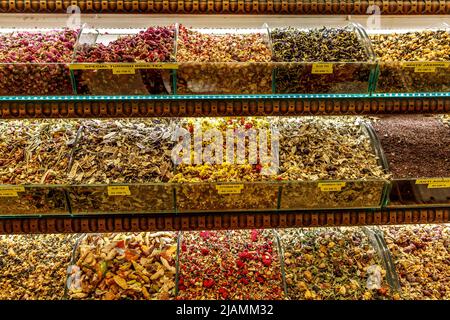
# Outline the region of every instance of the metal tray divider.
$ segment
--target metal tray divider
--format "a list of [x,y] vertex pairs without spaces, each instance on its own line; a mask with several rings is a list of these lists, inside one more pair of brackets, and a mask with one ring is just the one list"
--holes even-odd
[[401,294],[401,286],[394,262],[393,262],[391,253],[388,247],[384,236],[384,232],[378,227],[372,227],[379,242],[381,247],[383,248],[387,264],[388,264],[392,283],[393,285],[393,289]]
[[[72,56],[71,63],[76,63],[76,59],[77,53],[79,46],[80,39],[84,29],[85,27],[86,29],[87,25],[85,22],[81,27],[78,33],[76,42],[75,43]],[[70,74],[71,81],[73,94],[77,95],[78,94],[77,90],[77,86],[74,73],[74,70],[69,70]]]
[[276,94],[276,82],[275,84],[276,77],[276,73],[277,67],[276,69],[276,64],[274,61],[274,51],[273,46],[272,35],[268,23],[264,23],[262,27],[266,30],[267,39],[267,43],[271,52],[271,62],[269,62],[269,66],[271,67],[272,71],[271,70],[272,78],[272,85],[271,83],[272,90],[272,94]]
[[279,255],[280,266],[282,277],[282,283],[284,295],[286,300],[288,299],[288,294],[287,290],[286,277],[284,259],[284,252],[280,237],[278,231],[272,228],[272,232],[276,241],[278,249]]
[[[379,140],[370,122],[366,121],[362,121],[361,125],[363,129],[368,135],[370,139],[373,150],[378,159],[378,164],[382,167],[384,172],[387,174],[389,171],[388,163],[386,157],[382,148]],[[383,207],[388,204],[390,187],[391,183],[387,179],[383,188],[382,195],[380,201],[380,207]]]
[[368,62],[373,62],[374,64],[371,69],[368,81],[369,81],[368,86],[368,93],[371,95],[374,91],[378,77],[378,72],[377,74],[378,66],[378,60],[375,53],[371,42],[366,31],[362,25],[358,23],[352,22],[351,24],[355,29],[361,43],[365,49],[369,59]]
[[[74,143],[71,149],[68,167],[67,171],[67,175],[69,174],[72,168],[73,164],[73,160],[77,149],[83,135],[84,127],[85,126],[81,125],[77,132]],[[64,192],[66,199],[67,204],[69,211],[70,214],[73,215],[71,201],[69,196],[69,192],[68,188],[70,188],[71,184],[68,180],[69,187],[64,188]]]
[[386,272],[386,280],[389,286],[394,292],[398,291],[398,283],[395,282],[395,268],[393,271],[391,263],[388,258],[387,253],[388,249],[380,240],[378,233],[374,230],[368,227],[362,227],[362,230],[367,237],[371,245],[377,252],[377,254],[381,261]]
[[[177,56],[178,46],[179,28],[179,24],[177,21],[174,26],[175,30],[174,39],[174,45],[173,60],[178,66]],[[178,76],[177,69],[173,69],[171,70],[172,82],[172,89],[173,87],[172,93],[173,95],[177,95],[177,85],[178,81],[177,76]]]
[[81,243],[81,242],[87,235],[86,233],[82,233],[74,245],[74,246],[69,264],[69,265],[66,269],[66,278],[64,292],[63,300],[69,300],[68,294],[69,294],[68,290],[69,276],[69,268],[76,264],[76,261],[78,249]]
[[176,265],[175,284],[175,299],[178,297],[179,293],[179,285],[180,265],[180,248],[182,243],[182,239],[183,231],[179,231],[177,237],[177,244],[176,261]]

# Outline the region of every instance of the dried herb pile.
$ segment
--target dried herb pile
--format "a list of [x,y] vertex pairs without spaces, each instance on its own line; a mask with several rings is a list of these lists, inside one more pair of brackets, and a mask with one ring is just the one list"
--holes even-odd
[[78,235],[69,235],[48,234],[44,235],[4,235],[0,236],[0,288],[0,300],[58,300],[64,298],[64,289],[66,278],[67,267],[70,261],[72,250]]
[[360,300],[400,298],[398,294],[392,293],[385,277],[386,271],[383,267],[380,256],[371,245],[366,235],[358,228],[315,228],[310,230],[294,229],[283,229],[279,231],[283,249],[288,298],[296,300],[317,300],[334,299]]
[[180,256],[179,294],[177,299],[221,299],[234,300],[247,299],[258,300],[262,299],[269,300],[284,298],[279,252],[272,232],[265,230],[231,230],[229,231],[216,231],[184,232],[182,236]]
[[415,67],[406,67],[401,64],[406,61],[427,62],[450,61],[450,32],[446,30],[424,30],[426,31],[415,32],[384,34],[376,34],[370,36],[374,50],[380,61],[380,75],[377,84],[377,92],[431,92],[448,91],[450,88],[450,67],[436,67],[435,71],[420,72],[416,72]]
[[6,184],[62,184],[67,183],[67,171],[69,167],[70,154],[75,142],[76,135],[81,123],[80,121],[68,120],[9,120],[0,122],[0,169],[1,183]]
[[[371,61],[368,52],[359,36],[356,27],[348,26],[344,28],[335,28],[325,27],[317,29],[309,29],[305,30],[291,27],[283,28],[276,28],[271,31],[271,35],[274,61],[281,62],[277,66],[275,76],[275,93],[367,93],[369,89],[369,80],[375,66]],[[330,70],[324,73],[318,73],[314,71],[314,64],[320,62],[332,63]]]
[[390,171],[395,178],[443,177],[450,177],[450,127],[445,125],[437,117],[425,117],[421,115],[397,115],[382,117],[375,121],[373,125],[377,133],[389,164]]
[[280,131],[280,176],[287,180],[326,180],[382,178],[386,177],[375,153],[369,136],[361,124],[365,120],[361,118],[349,117],[303,117],[301,118],[285,118],[278,120]]
[[23,31],[0,35],[0,62],[5,64],[0,70],[0,95],[68,95],[72,94],[72,87],[69,70],[64,63],[70,63],[73,56],[74,48],[77,39],[78,31],[74,30],[65,29],[63,30],[55,30],[44,32],[31,32]]
[[177,73],[177,93],[184,94],[229,94],[272,93],[272,69],[271,65],[272,55],[268,41],[268,35],[263,33],[235,33],[231,32],[217,33],[208,33],[180,26],[177,47],[177,62],[182,63]]
[[[104,43],[84,44],[77,48],[75,58],[75,62],[98,62],[131,63],[168,62],[174,61],[174,55],[175,27],[150,27],[133,35],[121,36],[105,45]],[[171,92],[170,83],[170,71],[166,70],[146,69],[140,69],[131,74],[115,74],[110,70],[76,70],[74,73],[76,78],[78,94],[165,94]]]
[[304,30],[291,27],[285,28],[276,28],[271,30],[271,34],[274,56],[275,61],[284,62],[347,62],[354,62],[365,61],[369,58],[366,51],[356,33],[352,28],[334,28],[324,27],[317,29]]
[[68,294],[70,299],[90,299],[113,300],[123,299],[142,300],[166,300],[175,298],[175,280],[176,270],[175,266],[177,247],[176,234],[171,232],[157,232],[155,233],[143,233],[135,234],[127,233],[87,235],[80,243],[76,253],[75,264],[69,268]]
[[447,225],[415,225],[411,226],[392,226],[380,227],[383,231],[399,277],[403,296],[407,299],[431,299],[446,300],[450,299],[450,227]]
[[70,180],[75,183],[132,183],[155,182],[166,182],[171,178],[173,170],[171,158],[171,153],[174,143],[171,139],[176,126],[173,120],[158,119],[150,120],[134,119],[132,120],[86,120],[82,122],[83,128],[82,135],[74,154],[73,163],[69,176]]

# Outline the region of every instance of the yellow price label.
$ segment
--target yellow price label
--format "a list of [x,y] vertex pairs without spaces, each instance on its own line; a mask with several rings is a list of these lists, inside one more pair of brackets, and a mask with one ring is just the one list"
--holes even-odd
[[136,69],[178,69],[178,64],[174,63],[77,63],[73,64],[69,64],[69,70],[112,70],[114,74],[134,74]]
[[13,190],[9,190],[3,189],[5,190],[0,190],[0,197],[18,197],[18,192]]
[[119,67],[121,68],[112,68],[113,74],[135,74],[135,68]]
[[446,68],[450,67],[450,63],[448,62],[404,62],[403,65],[404,68],[414,68],[414,72],[419,73],[433,73],[437,71],[437,68]]
[[435,73],[436,71],[436,67],[432,66],[417,66],[414,68],[414,72],[417,73]]
[[0,191],[11,191],[20,192],[24,192],[25,190],[24,186],[20,185],[16,185],[18,186],[0,186]]
[[322,192],[326,192],[341,191],[342,189],[346,184],[346,182],[327,182],[323,183],[319,183],[318,186],[321,190]]
[[225,185],[216,185],[216,189],[218,190],[218,194],[240,194],[244,187],[244,185],[242,184],[227,184]]
[[108,186],[108,195],[111,196],[130,196],[131,194],[130,190],[128,186]]
[[333,64],[331,63],[314,63],[312,66],[312,74],[332,74],[333,72]]
[[430,189],[443,188],[450,188],[450,181],[444,181],[440,182],[435,182],[428,184],[428,188]]
[[423,179],[417,179],[415,183],[416,184],[429,184],[445,182],[450,182],[450,178],[427,178]]

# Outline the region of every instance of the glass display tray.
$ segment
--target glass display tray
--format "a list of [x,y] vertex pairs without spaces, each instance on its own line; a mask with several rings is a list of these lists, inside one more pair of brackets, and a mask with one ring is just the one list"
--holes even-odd
[[[435,66],[435,72],[415,72],[414,63],[428,63],[429,61],[412,62],[406,67],[396,66],[405,62],[381,63],[376,57],[367,34],[430,29],[431,25],[448,30],[445,19],[421,17],[413,28],[402,19],[382,18],[377,30],[365,20],[358,17],[343,17],[333,16],[328,19],[300,17],[273,18],[269,17],[259,18],[252,17],[245,21],[233,19],[224,21],[214,18],[153,18],[149,20],[138,18],[110,21],[105,17],[98,19],[85,18],[89,26],[79,25],[79,31],[72,61],[61,63],[5,63],[0,69],[12,76],[31,72],[38,79],[48,79],[51,83],[29,82],[26,77],[13,77],[11,82],[0,83],[0,100],[19,97],[27,100],[76,100],[80,94],[87,100],[107,99],[150,99],[178,99],[182,100],[197,99],[319,99],[402,97],[399,93],[406,93],[405,97],[419,98],[424,97],[448,97],[450,62],[442,62],[445,66]],[[368,55],[368,60],[360,62],[226,62],[176,62],[178,22],[190,28],[217,33],[220,29],[236,32],[258,30],[265,34],[268,45],[272,51],[271,29],[290,26],[300,29],[318,28],[322,26],[333,27],[351,26]],[[135,34],[150,26],[171,26],[176,29],[173,61],[157,63],[132,62],[90,63],[74,62],[81,45],[95,45],[112,41],[118,37]],[[0,33],[10,34],[20,30],[42,30],[61,29],[62,24],[57,18],[42,22],[38,19],[27,22],[17,22],[15,27],[0,26]],[[287,70],[290,83],[321,83],[310,88],[280,89],[281,82],[276,80]],[[379,85],[379,77],[384,75],[386,70],[399,85],[388,86],[388,90]],[[313,74],[314,64],[329,64],[334,71],[330,74]],[[200,79],[207,75],[216,85],[206,84]],[[56,91],[52,92],[53,83],[65,83]],[[181,83],[186,87],[192,87],[196,90],[177,90]],[[227,89],[227,83],[240,82],[238,86],[234,84]],[[256,84],[265,78],[263,87]],[[204,72],[190,72],[199,68]],[[403,86],[406,81],[412,85]],[[416,95],[423,92],[430,95]],[[229,77],[233,81],[225,81]]]
[[[334,265],[338,262],[345,264],[346,274],[336,281],[329,280],[330,289],[339,284],[348,286],[356,281],[364,287],[358,289],[360,295],[365,291],[366,282],[372,273],[356,271],[363,266],[354,266],[352,262],[347,262],[345,257],[335,254],[339,252],[352,252],[363,255],[365,260],[371,255],[374,263],[372,269],[378,265],[385,271],[381,279],[380,285],[385,288],[389,288],[389,296],[380,295],[375,298],[390,299],[395,294],[402,298],[402,289],[398,280],[398,275],[382,232],[378,228],[356,227],[343,227],[345,228],[289,229],[290,235],[285,234],[283,230],[266,230],[265,237],[263,241],[264,248],[271,247],[272,271],[280,276],[276,279],[272,278],[279,286],[280,298],[296,300],[293,290],[295,286],[304,281],[309,282],[307,273],[292,269],[297,264],[303,264],[304,269],[312,271],[315,277],[322,276],[326,278],[328,273],[336,271]],[[91,268],[100,269],[104,274],[109,271],[125,268],[129,262],[125,259],[121,260],[116,258],[114,264],[104,255],[100,256],[100,253],[110,252],[117,249],[119,254],[124,251],[135,252],[128,248],[129,243],[115,240],[124,244],[116,247],[111,239],[118,233],[95,233],[93,234],[80,234],[73,248],[70,261],[67,268],[66,283],[64,294],[64,299],[92,299],[95,288],[86,291],[88,283],[83,283],[81,268],[85,267],[80,261],[80,248],[84,240],[88,240],[89,251],[95,254],[95,264]],[[253,252],[245,242],[246,237],[239,242],[231,242],[234,232],[248,236],[248,241],[252,241],[250,235],[261,230],[249,230],[241,231],[224,230],[220,231],[194,231],[203,243],[196,243],[199,262],[208,264],[213,268],[227,268],[226,264],[220,266],[222,262],[235,260],[234,255],[245,261],[240,252]],[[185,259],[186,246],[184,236],[186,232],[179,232],[174,234],[177,240],[170,244],[175,245],[176,249],[173,253],[175,272],[173,276],[175,286],[172,299],[180,296],[179,280],[183,278],[183,271],[190,262]],[[301,251],[287,240],[293,237],[295,233],[300,240],[298,244],[304,251],[313,250],[329,258],[317,259],[312,263],[305,259],[312,259],[306,254],[301,254],[304,259],[298,260],[293,264],[293,260]],[[349,248],[344,242],[335,243],[332,234],[336,235],[337,239],[354,239]],[[331,244],[326,247],[311,244],[318,238]],[[214,260],[217,254],[222,255],[219,264]],[[222,242],[239,246],[239,251],[237,247],[230,248]],[[83,297],[76,294],[81,292],[87,293]],[[208,255],[203,253],[204,248],[208,248]],[[357,242],[360,236],[363,243]],[[109,241],[98,241],[103,238]],[[211,235],[215,240],[208,239]],[[358,234],[355,239],[351,236]],[[214,238],[216,233],[219,238]],[[337,252],[327,253],[333,250]],[[156,235],[162,233],[152,233]]]
[[[376,81],[372,82],[371,92],[377,93],[400,92],[446,92],[450,91],[450,60],[422,60],[424,59],[408,60],[402,60],[382,61],[378,60],[375,77]],[[434,32],[439,30],[449,32],[450,27],[446,22],[441,22],[425,27],[418,27],[384,28],[369,30],[368,35],[382,35],[397,34],[399,35],[411,32],[420,32],[427,31]],[[418,45],[426,48],[427,43],[421,41]]]
[[[60,185],[0,186],[0,217],[25,217],[47,215],[88,215],[174,213],[219,212],[289,211],[296,210],[372,209],[381,209],[385,201],[389,183],[385,180],[379,180],[299,181],[281,181],[222,183],[185,183],[181,184],[165,183],[129,184]],[[25,191],[11,193],[10,189],[23,187]]]
[[[177,212],[181,213],[243,211],[271,211],[345,209],[379,209],[385,204],[389,181],[379,178],[371,178],[363,180],[333,180],[301,181],[279,180],[269,176],[253,182],[238,181],[234,182],[197,182],[175,183],[113,183],[106,184],[98,183],[89,184],[53,185],[49,196],[46,192],[48,185],[16,186],[0,186],[0,211],[0,215],[34,215],[42,213],[41,207],[47,208],[48,212],[67,213],[74,215],[105,214],[123,214],[164,213]],[[363,121],[360,125],[371,142],[373,153],[378,157],[378,163],[381,168],[386,168],[385,159],[379,148],[379,143],[370,125]],[[80,127],[71,151],[69,165],[66,174],[70,173],[77,148],[81,141],[82,131]],[[53,200],[55,192],[59,197],[60,201]],[[11,208],[12,202],[17,204]],[[30,209],[19,209],[23,207]]]

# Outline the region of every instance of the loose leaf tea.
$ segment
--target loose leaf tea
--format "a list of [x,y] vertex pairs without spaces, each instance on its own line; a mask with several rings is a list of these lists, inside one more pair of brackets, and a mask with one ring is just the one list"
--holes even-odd
[[[148,29],[132,35],[122,36],[106,44],[100,43],[80,45],[76,51],[75,61],[81,63],[143,63],[156,62],[161,63],[174,61],[174,47],[175,27],[149,27]],[[165,94],[171,92],[171,86],[170,82],[171,74],[171,70],[141,69],[137,69],[131,74],[116,74],[111,70],[75,70],[74,72],[76,79],[78,94]]]
[[75,43],[77,39],[78,31],[74,30],[65,29],[59,31],[55,30],[46,32],[15,32],[11,34],[0,35],[0,65],[3,64],[0,68],[0,95],[69,95],[73,93],[69,69],[66,64],[70,62],[73,56]]
[[49,185],[48,187],[24,187],[16,196],[0,198],[0,214],[36,214],[67,213],[65,193],[61,188],[54,188],[50,185],[61,184],[68,184],[67,174],[69,166],[71,151],[74,146],[77,132],[81,124],[79,121],[67,120],[17,120],[0,122],[0,184],[17,185],[31,184],[38,185]]
[[386,226],[381,227],[383,231],[399,277],[403,296],[407,299],[415,299],[420,300],[427,299],[450,300],[450,229],[448,225],[415,225],[413,226]]
[[[368,63],[370,57],[354,26],[349,26],[345,28],[331,28],[325,27],[318,29],[310,29],[306,30],[289,27],[285,28],[274,28],[271,32],[274,60],[281,63],[277,65],[275,79],[276,93],[345,93],[368,92],[370,72],[374,69],[374,63]],[[325,74],[314,74],[314,63],[334,63]]]
[[113,300],[123,299],[144,300],[166,300],[175,298],[175,278],[176,270],[175,265],[177,249],[176,234],[171,232],[157,232],[155,233],[148,233],[130,234],[126,233],[86,235],[83,239],[76,250],[75,264],[69,267],[68,294],[71,299],[90,299]]
[[233,300],[249,299],[256,300],[271,300],[284,298],[279,251],[273,233],[267,230],[233,230],[229,231],[216,231],[184,232],[182,235],[180,253],[179,290],[178,299],[210,299]]
[[386,271],[383,267],[381,258],[371,245],[366,235],[358,228],[315,228],[310,230],[294,229],[283,229],[279,231],[283,249],[288,298],[295,300],[322,300],[329,299],[336,300],[340,299],[357,300],[386,299],[390,298],[399,299],[398,293],[393,293],[386,281]]
[[131,120],[83,120],[83,129],[81,137],[74,153],[73,164],[70,170],[69,178],[72,182],[89,184],[98,183],[130,183],[161,182],[168,181],[172,175],[171,151],[174,145],[171,137],[177,124],[172,120],[160,119],[150,120],[135,119]]
[[70,261],[71,254],[78,235],[44,234],[46,235],[4,235],[0,236],[0,252],[1,256],[0,265],[0,300],[58,300],[64,298],[64,290],[67,267]]
[[241,94],[272,93],[272,80],[271,53],[268,42],[268,35],[262,33],[209,33],[205,30],[199,31],[180,26],[177,47],[177,62],[181,63],[177,73],[177,93],[182,94]]
[[450,64],[445,67],[428,67],[428,72],[419,72],[413,67],[404,67],[403,62],[450,62],[450,32],[443,30],[434,31],[426,30],[427,31],[415,32],[384,34],[376,34],[370,36],[373,46],[375,52],[380,61],[380,73],[377,85],[377,92],[419,92],[423,91],[427,92],[446,91],[450,91]]
[[[69,179],[73,184],[87,184],[87,186],[75,186],[70,189],[69,197],[72,201],[72,208],[74,212],[142,212],[161,211],[173,209],[172,196],[172,190],[170,186],[155,183],[167,182],[173,176],[173,166],[171,158],[171,153],[174,143],[171,138],[177,124],[172,120],[135,120],[87,120],[83,122],[83,131],[73,158],[73,164],[70,170]],[[145,184],[129,186],[131,196],[110,196],[105,186],[93,187],[88,185],[95,184]]]
[[0,180],[2,184],[63,184],[68,182],[67,177],[67,173],[72,147],[74,147],[76,135],[81,123],[80,121],[66,120],[8,120],[0,122]]
[[450,177],[450,127],[446,126],[438,119],[434,117],[426,117],[419,115],[400,115],[396,116],[387,116],[381,117],[373,123],[388,161],[390,170],[394,178]]
[[[183,125],[186,131],[191,133],[190,150],[187,156],[191,160],[191,164],[181,163],[175,168],[175,174],[169,182],[181,183],[177,188],[177,205],[180,210],[218,210],[241,209],[261,209],[276,208],[278,190],[278,186],[269,183],[249,184],[243,185],[237,194],[220,194],[217,188],[217,182],[225,182],[229,183],[265,181],[272,179],[272,175],[262,174],[262,170],[266,169],[270,172],[270,167],[274,167],[272,174],[276,174],[277,168],[275,164],[271,163],[270,155],[271,137],[270,124],[266,119],[258,118],[210,118],[188,119]],[[257,140],[263,129],[266,133],[268,144],[268,158],[261,154],[255,157],[256,163],[250,163],[250,156],[251,150],[249,138],[246,138],[245,145],[238,147],[238,137],[234,137],[230,146],[234,150],[232,159],[227,159],[227,130],[231,130],[238,136],[240,131],[244,136],[254,130]],[[219,147],[222,151],[223,158],[218,158],[224,163],[208,163],[203,155],[207,147],[216,142],[220,142]],[[222,141],[216,141],[217,137],[196,141],[198,132],[205,134],[210,130],[216,130],[221,136]],[[201,146],[199,155],[201,163],[197,163],[193,153]],[[243,150],[244,160],[242,164],[238,160],[238,152]],[[181,159],[187,155],[181,154]]]
[[286,28],[276,28],[271,31],[271,35],[275,60],[281,62],[316,62],[320,61],[327,62],[351,62],[366,61],[368,57],[367,53],[354,29],[350,28],[333,28],[323,27],[319,29],[315,29],[305,30],[290,27]]
[[[280,138],[280,172],[278,179],[288,182],[299,181],[284,184],[281,199],[281,208],[301,208],[318,207],[322,208],[379,206],[383,192],[384,184],[382,180],[388,177],[381,166],[369,136],[361,123],[362,119],[353,117],[330,117],[324,118],[308,117],[296,118],[273,119],[279,122]],[[326,193],[318,184],[318,180],[362,180],[344,183],[341,189]]]

